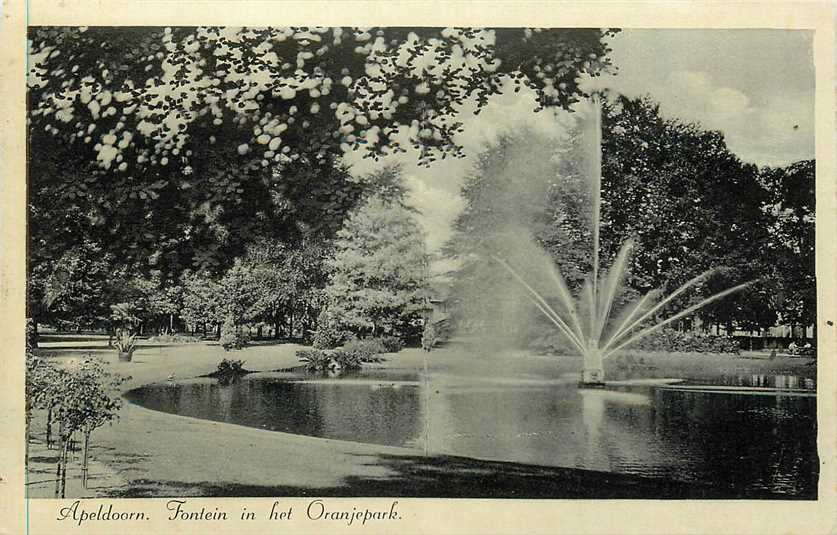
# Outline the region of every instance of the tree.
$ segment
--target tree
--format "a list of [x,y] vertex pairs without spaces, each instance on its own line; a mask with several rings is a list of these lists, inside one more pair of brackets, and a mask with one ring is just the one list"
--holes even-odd
[[29,157],[31,229],[37,246],[43,242],[57,256],[77,244],[77,236],[87,236],[119,253],[120,261],[159,268],[174,276],[187,267],[216,272],[225,269],[223,259],[238,256],[254,235],[292,239],[310,231],[339,229],[359,190],[339,161],[344,152],[363,147],[371,157],[403,150],[397,140],[403,134],[420,150],[423,163],[461,151],[453,137],[462,127],[456,117],[467,100],[475,98],[478,112],[509,81],[535,89],[539,108],[565,108],[583,95],[576,84],[579,73],[597,74],[609,66],[604,38],[614,30],[581,29],[301,28],[72,28],[38,27],[31,29],[32,50],[29,77]]
[[89,359],[83,362],[77,373],[79,377],[79,384],[85,385],[84,393],[86,408],[86,415],[80,428],[83,435],[82,462],[82,476],[84,487],[87,485],[90,438],[93,431],[117,418],[122,405],[122,399],[119,392],[120,385],[131,378],[130,377],[114,375],[108,371],[102,361],[94,359]]
[[[525,256],[534,263],[534,258],[519,247],[531,236],[538,236],[548,225],[551,212],[548,193],[556,177],[555,162],[552,157],[556,151],[557,141],[526,129],[501,136],[481,153],[464,183],[462,193],[465,203],[464,209],[454,222],[454,234],[444,249],[446,254],[461,259],[462,265],[455,275],[452,296],[456,316],[461,319],[477,319],[480,327],[492,332],[525,336],[517,321],[509,321],[512,317],[521,318],[512,309],[529,306],[519,295],[516,282],[494,261],[492,257],[507,258]],[[570,251],[581,251],[579,247]]]
[[207,324],[218,327],[225,318],[226,314],[221,284],[208,273],[187,272],[182,276],[183,296],[181,315],[183,321],[194,329],[200,328],[205,335]]
[[428,262],[424,247],[424,237],[417,222],[406,208],[373,197],[350,217],[336,239],[334,258],[328,262],[331,272],[331,279],[325,291],[328,299],[329,313],[344,327],[357,332],[374,336],[383,334],[403,336],[412,334],[419,327],[418,321],[426,306],[426,289],[428,273]]
[[294,246],[274,241],[264,240],[252,244],[241,262],[252,273],[253,288],[249,291],[253,300],[245,315],[249,320],[274,324],[276,337],[285,325],[289,336],[293,336],[296,325],[305,338],[315,324],[324,300],[323,290],[327,280],[325,262],[330,252],[329,242],[309,240]]
[[182,307],[183,289],[179,284],[161,282],[157,279],[154,286],[146,297],[146,308],[149,314],[149,320],[156,322],[159,327],[160,332],[167,330],[174,333],[175,327],[175,318],[179,316],[180,311]]
[[241,326],[235,323],[234,317],[231,313],[226,316],[225,321],[221,327],[219,339],[219,343],[227,352],[231,349],[242,349],[249,341],[249,335],[244,333],[241,329]]
[[762,170],[761,178],[770,194],[769,200],[765,206],[765,212],[772,218],[769,230],[770,238],[767,249],[772,264],[776,266],[777,277],[775,296],[777,309],[781,315],[783,322],[793,325],[816,325],[816,295],[815,192],[815,160],[805,160],[780,168],[766,168]]
[[[766,275],[764,257],[768,224],[762,209],[768,194],[759,181],[758,169],[753,165],[743,163],[729,150],[721,132],[703,130],[700,125],[662,117],[657,104],[649,97],[634,99],[620,97],[605,102],[603,113],[603,203],[602,214],[603,242],[607,257],[614,258],[620,241],[631,235],[636,243],[630,284],[641,293],[656,288],[671,289],[709,269],[718,270],[699,291],[686,299],[694,301],[745,281],[760,279]],[[700,317],[731,327],[736,323],[756,322],[762,326],[772,325],[776,318],[765,311],[769,304],[759,300],[764,294],[752,288],[748,291],[728,297],[701,310]]]
[[107,296],[113,289],[109,281],[114,275],[111,257],[103,252],[100,246],[89,240],[83,240],[79,246],[65,252],[54,262],[38,264],[30,274],[27,285],[29,316],[37,322],[66,322],[78,327],[96,324],[107,320],[110,314]]
[[84,437],[82,469],[83,473],[83,482],[86,484],[90,434],[97,428],[116,418],[122,404],[119,387],[129,377],[117,376],[107,371],[101,361],[94,359],[86,359],[77,366],[53,376],[56,381],[55,390],[61,394],[53,401],[55,416],[61,424],[59,432],[60,444],[60,452],[56,475],[55,498],[65,498],[66,476],[69,444],[74,433],[80,431]]
[[[652,289],[673,289],[709,269],[717,268],[715,275],[676,305],[681,306],[729,287],[765,276],[764,248],[767,241],[767,221],[762,210],[767,194],[759,181],[757,167],[742,163],[727,147],[721,134],[663,116],[651,98],[605,98],[602,111],[602,171],[600,229],[600,266],[609,267],[625,240],[634,239],[631,268],[616,306]],[[566,120],[564,132],[550,139],[526,130],[503,137],[481,155],[462,191],[467,206],[455,224],[455,234],[446,251],[465,260],[457,279],[457,292],[476,314],[484,317],[509,277],[490,262],[489,255],[512,257],[537,253],[520,249],[524,235],[532,235],[537,245],[548,253],[572,290],[578,290],[592,265],[592,216],[590,139],[586,139],[583,124]],[[771,326],[776,319],[765,302],[766,289],[751,288],[748,292],[727,298],[701,311],[703,317],[728,325],[739,321]],[[540,277],[533,268],[529,279]]]
[[51,443],[51,431],[53,408],[57,399],[61,394],[59,387],[63,379],[62,372],[50,363],[36,355],[31,349],[27,347],[26,356],[25,396],[26,422],[26,450],[28,463],[28,448],[30,433],[30,426],[33,410],[47,410],[46,435],[46,444],[49,449]]

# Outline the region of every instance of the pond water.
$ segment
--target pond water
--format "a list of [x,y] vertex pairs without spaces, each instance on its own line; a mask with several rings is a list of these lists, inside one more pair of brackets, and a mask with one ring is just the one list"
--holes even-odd
[[789,376],[749,375],[691,379],[687,384],[787,388],[790,395],[690,391],[649,386],[627,386],[605,390],[579,390],[572,376],[541,380],[483,380],[439,373],[424,376],[397,370],[376,370],[337,378],[318,377],[292,373],[251,374],[227,386],[207,378],[168,384],[150,385],[127,393],[129,401],[159,411],[303,435],[411,448],[419,452],[456,455],[493,460],[584,469],[707,483],[731,490],[730,494],[743,497],[767,492],[808,499],[816,496],[818,461],[816,450],[816,410],[813,380]]

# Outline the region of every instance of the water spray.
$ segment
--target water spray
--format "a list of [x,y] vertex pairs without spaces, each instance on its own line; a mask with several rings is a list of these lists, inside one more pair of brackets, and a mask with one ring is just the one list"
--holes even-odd
[[[601,173],[602,152],[601,139],[601,103],[599,94],[594,94],[591,98],[594,119],[588,136],[593,138],[591,154],[592,202],[592,271],[586,278],[579,297],[574,299],[559,271],[552,270],[563,309],[569,312],[569,318],[564,318],[505,260],[496,256],[491,256],[527,290],[527,296],[584,358],[584,365],[580,387],[604,387],[603,361],[631,344],[671,323],[684,317],[713,302],[750,286],[754,281],[738,285],[712,295],[666,319],[640,329],[649,320],[675,299],[689,289],[706,280],[714,271],[707,271],[688,281],[673,292],[650,307],[659,291],[649,292],[636,301],[630,311],[617,327],[604,337],[605,329],[609,322],[616,297],[627,273],[628,263],[633,246],[632,240],[625,241],[614,262],[604,275],[600,277]],[[579,310],[587,310],[586,330],[578,314]]]

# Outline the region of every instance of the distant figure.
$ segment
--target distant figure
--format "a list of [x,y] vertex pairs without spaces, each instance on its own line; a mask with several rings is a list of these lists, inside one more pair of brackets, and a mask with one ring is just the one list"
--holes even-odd
[[167,378],[168,381],[170,382],[174,382],[175,380],[175,374],[173,371]]
[[788,349],[788,351],[793,354],[796,353],[796,352],[798,348],[797,344],[793,341],[789,344]]

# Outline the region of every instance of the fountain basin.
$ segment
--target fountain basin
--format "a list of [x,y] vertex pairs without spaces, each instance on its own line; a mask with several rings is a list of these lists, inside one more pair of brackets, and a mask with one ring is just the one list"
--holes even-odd
[[[574,382],[538,382],[527,380],[484,381],[455,374],[406,374],[402,371],[374,370],[343,378],[316,378],[300,373],[251,374],[228,386],[209,378],[146,386],[126,393],[127,400],[147,408],[182,415],[316,437],[412,448],[419,455],[448,455],[643,476],[683,482],[700,482],[730,490],[731,494],[743,497],[765,492],[795,497],[815,497],[818,465],[816,450],[816,399],[812,396],[751,396],[729,390],[726,394],[673,388],[672,379],[607,382],[604,389],[578,389]],[[729,382],[742,382],[733,376]]]

